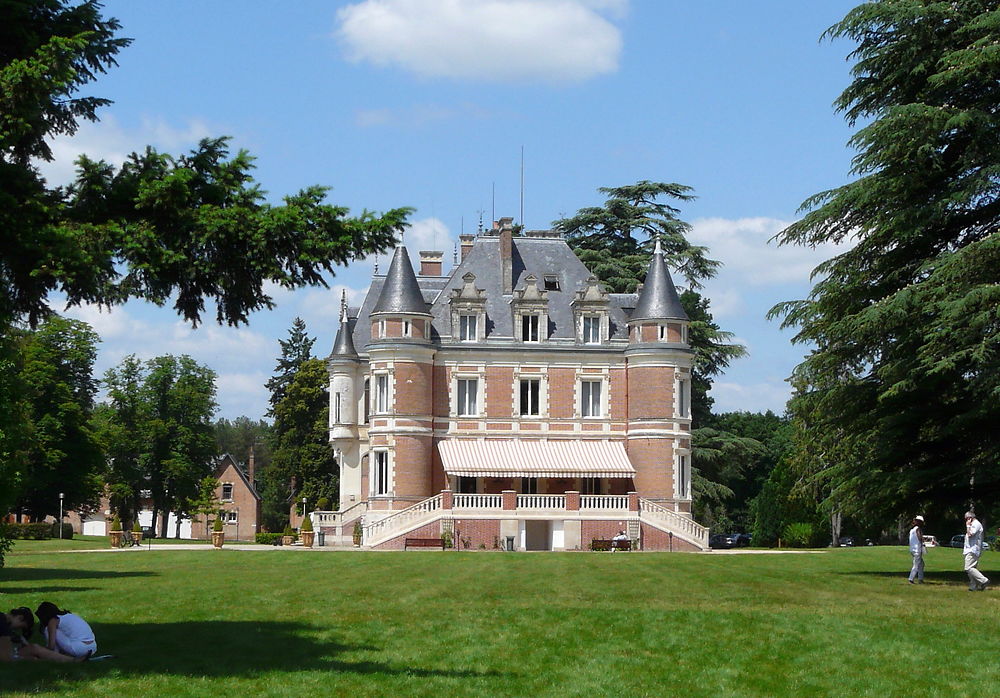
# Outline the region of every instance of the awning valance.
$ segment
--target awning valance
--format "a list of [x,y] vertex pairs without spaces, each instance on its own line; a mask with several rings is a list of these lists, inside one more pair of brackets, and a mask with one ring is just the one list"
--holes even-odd
[[582,477],[627,478],[635,475],[635,469],[629,460],[622,441],[563,439],[546,440],[528,439],[448,439],[439,442],[438,448],[445,471],[450,475],[474,477]]

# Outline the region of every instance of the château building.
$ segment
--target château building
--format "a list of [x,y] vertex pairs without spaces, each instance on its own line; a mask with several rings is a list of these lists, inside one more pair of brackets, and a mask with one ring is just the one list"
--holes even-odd
[[405,246],[397,247],[386,274],[375,274],[361,307],[350,308],[342,301],[341,323],[328,364],[330,379],[330,442],[340,464],[340,510],[313,513],[314,524],[334,541],[347,542],[360,521],[364,545],[380,549],[403,548],[406,538],[451,537],[459,547],[528,550],[586,550],[594,539],[610,539],[621,530],[645,550],[699,550],[707,548],[707,530],[691,519],[691,432],[690,399],[692,352],[688,342],[688,322],[658,244],[638,294],[608,293],[556,231],[516,232],[509,217],[483,232],[462,235],[452,270],[444,275],[442,252],[421,252],[417,274]]

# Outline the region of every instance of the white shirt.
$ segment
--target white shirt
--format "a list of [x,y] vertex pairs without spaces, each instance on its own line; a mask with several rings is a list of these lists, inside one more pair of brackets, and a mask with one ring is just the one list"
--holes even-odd
[[909,531],[909,545],[911,554],[922,554],[924,551],[924,544],[919,527],[915,526]]
[[[95,639],[94,633],[87,622],[75,614],[71,613],[67,613],[63,615],[55,616],[58,620],[57,635],[72,640],[83,642],[93,642]],[[43,634],[48,641],[47,628],[43,628]]]
[[981,524],[977,519],[973,519],[968,528],[964,543],[963,554],[974,554],[978,556],[982,554],[983,528]]

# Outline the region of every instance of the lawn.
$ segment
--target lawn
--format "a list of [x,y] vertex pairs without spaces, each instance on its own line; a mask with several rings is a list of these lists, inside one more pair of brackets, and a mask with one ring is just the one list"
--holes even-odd
[[[910,557],[903,547],[845,549],[793,555],[432,552],[374,553],[279,550],[134,551],[102,554],[60,554],[34,546],[16,549],[0,573],[0,608],[51,601],[80,613],[94,625],[102,651],[118,655],[114,660],[82,665],[0,664],[0,694],[9,695],[140,696],[272,695],[445,696],[887,695],[989,693],[1000,686],[996,624],[1000,592],[967,593],[958,550],[932,548],[927,555],[928,584],[913,587],[904,581]],[[987,576],[1000,575],[1000,553],[986,553],[983,566]]]

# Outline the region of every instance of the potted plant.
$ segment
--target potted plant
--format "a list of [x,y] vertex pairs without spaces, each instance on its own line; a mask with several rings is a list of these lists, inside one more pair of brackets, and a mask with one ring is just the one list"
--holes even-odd
[[143,534],[142,533],[142,529],[137,519],[133,524],[131,529],[132,533],[132,537],[136,544],[141,543]]
[[212,543],[215,549],[221,549],[224,541],[225,533],[221,516],[217,516],[213,524],[212,537]]
[[363,533],[362,525],[360,519],[355,521],[353,529],[353,545],[356,547],[360,547],[362,541]]
[[287,523],[283,531],[282,540],[282,545],[287,546],[292,545],[295,539],[295,533]]
[[115,514],[112,521],[110,530],[111,544],[111,548],[121,548],[123,533],[121,520],[118,514]]
[[315,535],[314,527],[310,516],[305,517],[300,527],[299,533],[303,546],[311,549],[313,546]]

